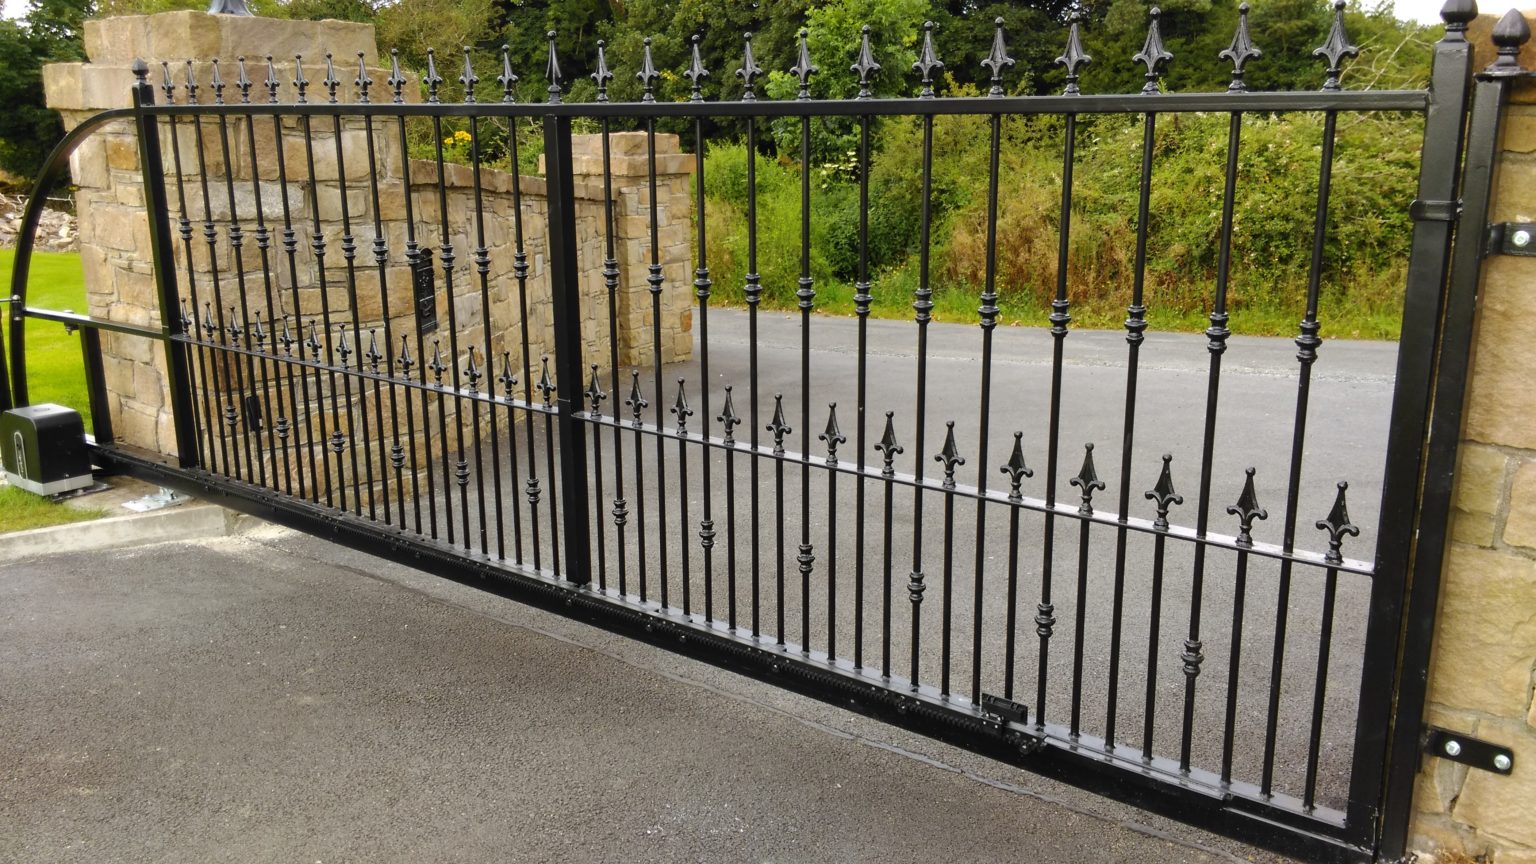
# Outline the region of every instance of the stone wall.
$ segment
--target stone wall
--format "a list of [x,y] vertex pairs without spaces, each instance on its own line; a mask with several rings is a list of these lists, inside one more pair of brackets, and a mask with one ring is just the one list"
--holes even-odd
[[[1443,580],[1429,684],[1428,723],[1512,748],[1515,771],[1506,777],[1426,756],[1417,782],[1410,848],[1455,861],[1458,854],[1497,864],[1536,863],[1536,676],[1536,386],[1532,382],[1531,346],[1536,342],[1536,259],[1496,255],[1486,261],[1479,300],[1467,408],[1456,478],[1453,521]],[[1536,221],[1536,82],[1517,83],[1507,114],[1490,221]],[[1471,30],[1480,68],[1494,56],[1487,37],[1493,18],[1485,15]],[[1529,44],[1521,58],[1525,69],[1536,69],[1536,53]]]
[[[250,327],[258,311],[267,318],[267,287],[274,293],[273,314],[297,322],[320,321],[327,308],[332,332],[355,322],[362,331],[415,333],[407,239],[433,250],[440,330],[428,340],[441,339],[446,364],[462,369],[473,344],[484,367],[488,325],[490,353],[522,370],[523,307],[527,309],[529,366],[553,351],[545,181],[484,166],[479,175],[485,225],[475,224],[475,174],[467,165],[444,164],[441,187],[435,160],[405,159],[395,118],[373,122],[373,172],[369,168],[369,132],[360,118],[346,118],[337,131],[330,118],[287,118],[221,121],[212,117],[160,129],[174,235],[184,207],[192,242],[175,241],[179,293],[217,316],[219,306]],[[212,102],[213,59],[218,58],[227,101],[238,100],[236,58],[290,57],[276,65],[280,102],[294,102],[295,54],[303,55],[311,100],[325,99],[323,55],[366,60],[376,96],[387,91],[371,25],[245,18],[192,12],[173,12],[86,22],[87,62],[45,66],[46,98],[71,128],[103,109],[130,106],[133,60],[148,60],[159,101],[162,61],[170,62],[180,102],[189,58],[202,103]],[[605,250],[601,136],[576,136],[573,145],[584,361],[607,368],[616,341],[621,365],[650,364],[655,354],[648,272],[650,248],[646,139],[642,132],[611,135],[616,256],[621,280],[614,298],[619,332],[610,333],[608,292],[602,275]],[[137,143],[131,123],[118,122],[86,140],[72,158],[90,314],[151,327],[159,324]],[[675,135],[658,135],[657,237],[664,281],[661,303],[663,363],[691,356],[690,157],[682,153]],[[104,344],[104,369],[116,434],[125,443],[169,453],[175,450],[166,394],[163,352],[147,340],[109,333]],[[516,278],[515,191],[520,193],[526,286]],[[341,101],[355,97],[356,59],[338,70]],[[257,201],[271,240],[265,268],[259,247]],[[477,229],[483,229],[487,260],[483,303]],[[290,225],[297,240],[291,271],[281,232]],[[375,224],[387,247],[382,276],[374,254]],[[316,229],[325,237],[324,267],[311,244]],[[264,58],[247,71],[258,82],[267,78]],[[457,359],[448,359],[450,326],[460,348]],[[236,250],[229,229],[238,222],[244,240]],[[348,232],[356,254],[349,269],[345,251]],[[441,267],[445,248],[453,250],[451,273]],[[205,242],[205,220],[213,225],[215,242]],[[209,375],[215,389],[224,389],[221,375]],[[266,98],[260,82],[252,101]],[[439,203],[446,202],[446,232]]]

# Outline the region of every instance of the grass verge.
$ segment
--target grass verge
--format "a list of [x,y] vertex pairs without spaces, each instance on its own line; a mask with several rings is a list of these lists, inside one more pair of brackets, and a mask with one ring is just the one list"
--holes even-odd
[[96,519],[106,514],[100,508],[73,508],[9,485],[0,487],[0,534]]
[[[26,324],[26,346],[29,399],[32,403],[57,403],[74,409],[81,414],[87,430],[91,429],[91,417],[84,377],[79,335],[67,333],[61,324],[30,319]],[[77,253],[33,252],[26,302],[29,307],[86,312],[86,297],[81,259]],[[0,279],[8,292],[15,255],[15,249],[0,249]]]

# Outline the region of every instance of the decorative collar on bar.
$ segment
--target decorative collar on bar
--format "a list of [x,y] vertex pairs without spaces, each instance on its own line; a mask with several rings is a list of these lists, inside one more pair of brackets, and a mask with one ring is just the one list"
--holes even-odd
[[596,101],[601,102],[608,102],[609,98],[607,90],[608,82],[615,77],[609,69],[606,60],[606,42],[598,39],[597,46],[597,53],[596,70],[589,76],[596,82]]
[[463,49],[463,70],[459,79],[464,88],[464,103],[474,103],[476,99],[474,89],[480,80],[474,71],[471,56],[471,49],[466,45]]
[[1172,54],[1166,50],[1160,32],[1160,23],[1161,9],[1155,6],[1149,10],[1149,22],[1147,35],[1142,50],[1134,55],[1132,61],[1144,64],[1147,70],[1145,74],[1146,81],[1141,92],[1151,94],[1160,93],[1160,80],[1163,66],[1172,59]]
[[742,101],[756,101],[755,79],[763,73],[763,69],[756,64],[752,49],[752,33],[748,32],[743,35],[744,45],[742,66],[737,69],[735,74],[743,80],[744,91],[741,97]]
[[1249,6],[1246,2],[1239,5],[1239,21],[1230,47],[1220,52],[1219,57],[1231,61],[1234,66],[1231,82],[1228,89],[1233,92],[1242,92],[1248,90],[1244,79],[1246,62],[1252,59],[1261,57],[1263,52],[1254,45],[1251,39],[1248,22]]
[[1145,492],[1145,497],[1156,502],[1156,517],[1153,527],[1158,530],[1166,531],[1169,526],[1167,518],[1171,505],[1182,505],[1184,501],[1183,497],[1175,491],[1171,474],[1172,454],[1163,454],[1162,459],[1162,467],[1157,481],[1153,489]]
[[886,423],[881,439],[873,447],[882,454],[883,464],[881,475],[888,478],[894,476],[894,456],[904,453],[904,448],[898,443],[895,432],[893,420],[894,412],[889,410],[885,414]]
[[643,91],[641,102],[655,103],[654,88],[655,81],[659,78],[659,74],[655,68],[651,50],[652,41],[651,37],[644,37],[643,42],[643,52],[642,65],[640,71],[636,73],[636,78],[641,81]]
[[924,22],[922,43],[919,58],[913,65],[913,70],[922,74],[920,98],[932,98],[936,95],[933,83],[933,72],[944,69],[944,64],[938,58],[932,40],[932,34],[935,26],[932,21]]
[[1034,476],[1034,471],[1026,465],[1022,447],[1023,431],[1015,431],[1014,436],[1014,442],[1012,452],[1008,460],[1000,469],[1001,473],[1007,474],[1010,479],[1009,499],[1016,501],[1022,498],[1021,486],[1023,478],[1028,478]]
[[828,450],[826,461],[828,465],[835,465],[837,461],[837,446],[846,442],[847,438],[841,431],[837,419],[836,410],[837,404],[833,401],[829,406],[829,414],[826,426],[823,432],[818,436],[818,440],[825,442]]
[[358,74],[354,81],[358,91],[360,102],[366,103],[370,102],[369,91],[373,81],[367,72],[365,52],[357,51]]
[[856,98],[863,99],[871,98],[872,94],[869,78],[874,73],[880,70],[881,66],[875,59],[872,52],[870,41],[871,26],[865,24],[861,30],[861,40],[859,53],[856,62],[850,66],[850,70],[858,75],[859,90]]
[[1333,21],[1326,41],[1324,45],[1313,50],[1313,56],[1324,58],[1328,61],[1327,77],[1322,89],[1326,91],[1336,91],[1341,89],[1342,62],[1345,58],[1358,56],[1359,48],[1349,42],[1344,25],[1345,0],[1335,0]]
[[435,49],[427,48],[427,73],[423,81],[428,87],[428,103],[436,103],[440,102],[438,90],[443,81],[438,72],[435,62]]
[[691,37],[691,59],[690,68],[682,74],[690,79],[691,84],[690,102],[704,102],[701,86],[702,82],[709,74],[702,64],[700,53],[700,36],[696,34]]
[[1522,13],[1517,9],[1510,9],[1496,24],[1492,33],[1492,40],[1496,47],[1497,55],[1494,61],[1482,74],[1488,77],[1513,77],[1528,74],[1520,65],[1518,57],[1521,48],[1531,38],[1531,30]]
[[1055,63],[1062,65],[1066,70],[1066,83],[1063,91],[1064,95],[1076,95],[1080,93],[1079,82],[1081,75],[1081,70],[1092,62],[1092,58],[1082,46],[1078,19],[1074,18],[1069,27],[1067,45],[1063,54],[1055,59]]
[[1004,19],[1000,16],[995,19],[995,31],[991,49],[987,58],[981,61],[981,65],[988,68],[991,73],[991,86],[989,90],[989,95],[995,97],[1005,96],[1005,90],[1002,84],[1002,70],[1006,67],[1012,67],[1016,61],[1008,55],[1005,42]]
[[1254,480],[1256,469],[1252,467],[1246,469],[1246,477],[1243,489],[1236,504],[1226,507],[1228,514],[1238,516],[1241,525],[1235,541],[1238,546],[1248,547],[1253,545],[1251,530],[1255,519],[1267,519],[1268,514],[1266,509],[1259,505],[1256,494]]
[[518,81],[518,77],[513,72],[510,61],[510,46],[504,43],[501,47],[502,72],[496,79],[502,90],[502,103],[510,103],[514,101],[512,86]]
[[797,63],[788,70],[799,78],[799,87],[796,99],[805,100],[810,98],[809,87],[809,80],[812,75],[818,73],[820,69],[811,62],[808,46],[808,31],[802,28],[799,32],[798,37],[799,46]]
[[557,31],[551,30],[546,33],[548,44],[548,58],[546,76],[549,82],[548,89],[549,103],[557,104],[562,101],[561,96],[562,92],[561,85],[563,78],[559,63],[556,42]]

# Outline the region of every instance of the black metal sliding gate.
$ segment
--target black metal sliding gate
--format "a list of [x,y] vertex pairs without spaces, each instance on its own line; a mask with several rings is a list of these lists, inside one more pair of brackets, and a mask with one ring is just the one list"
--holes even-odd
[[[132,108],[105,114],[71,133],[44,172],[43,184],[91,129],[124,118],[136,123],[162,325],[148,327],[25,307],[33,208],[18,252],[10,333],[14,402],[28,401],[23,321],[46,318],[83,328],[99,464],[180,486],[290,525],[644,639],[1248,841],[1323,859],[1360,860],[1402,853],[1489,180],[1489,164],[1513,52],[1480,76],[1475,110],[1466,26],[1476,9],[1452,0],[1429,91],[1341,90],[1341,66],[1351,54],[1339,3],[1320,92],[1247,92],[1243,68],[1255,54],[1244,19],[1225,57],[1234,65],[1228,93],[1164,94],[1158,82],[1167,59],[1154,12],[1145,47],[1146,91],[1130,96],[1079,93],[1084,54],[1074,24],[1062,59],[1068,82],[1063,96],[1006,97],[1003,31],[987,62],[996,85],[986,98],[937,98],[932,32],[922,34],[918,98],[817,101],[803,35],[795,101],[754,99],[762,71],[746,43],[742,101],[705,103],[696,49],[691,102],[657,103],[648,46],[641,103],[608,102],[600,52],[597,103],[566,104],[552,47],[547,104],[512,104],[510,67],[500,70],[505,102],[442,104],[436,67],[426,75],[427,103],[405,103],[399,66],[384,84],[296,57],[291,83],[268,57],[264,81],[165,65],[162,102],[142,67]],[[868,265],[868,170],[859,170],[859,265],[854,320],[819,317],[811,257],[811,170],[800,170],[800,256],[795,311],[771,315],[760,300],[757,160],[746,159],[746,310],[712,307],[705,172],[707,118],[741,119],[750,154],[772,120],[798,123],[804,166],[816,118],[852,118],[867,169],[872,117],[913,116],[921,128],[921,255],[908,323],[869,319],[884,286]],[[1337,123],[1362,111],[1423,115],[1424,142],[1401,342],[1374,436],[1325,417],[1325,447],[1367,441],[1312,473],[1358,471],[1352,523],[1342,476],[1304,476],[1310,401],[1328,382],[1320,310]],[[1246,395],[1221,388],[1229,352],[1259,349],[1230,337],[1229,283],[1244,119],[1279,112],[1312,112],[1322,127],[1316,208],[1299,351],[1247,397],[1286,406],[1277,445],[1222,420]],[[1223,189],[1211,232],[1219,251],[1203,341],[1148,333],[1147,249],[1156,121],[1195,111],[1230,115]],[[1132,303],[1114,350],[1073,328],[1067,261],[1079,119],[1118,112],[1143,121]],[[1024,115],[1061,117],[1059,258],[1046,330],[998,329],[997,212],[1011,185],[998,169],[1004,119]],[[985,117],[991,131],[986,266],[979,331],[935,323],[930,259],[935,125],[951,114]],[[175,448],[162,454],[114,442],[100,334],[161,342]],[[656,123],[663,117],[692,121],[693,282],[669,287],[658,232]],[[490,208],[481,136],[504,134],[517,164],[515,121],[543,121],[545,215],[514,180],[509,213]],[[649,186],[634,212],[617,212],[609,137],[616,122],[644,130]],[[615,224],[626,217],[648,224],[646,287],[624,304]],[[603,191],[579,205],[573,169],[572,120],[599,124]],[[467,124],[469,206],[450,207],[443,123]],[[691,358],[666,369],[663,321],[677,288],[692,310]],[[642,361],[620,358],[620,309],[637,317]],[[596,225],[602,266],[581,270],[579,225]],[[410,124],[430,126],[434,153],[409,160]],[[1282,488],[1276,531],[1265,531],[1261,490]],[[1073,413],[1083,402],[1124,406],[1110,421]],[[853,73],[863,85],[875,68],[867,38]],[[405,210],[400,232],[381,219],[389,195]],[[1472,234],[1451,255],[1458,218]]]

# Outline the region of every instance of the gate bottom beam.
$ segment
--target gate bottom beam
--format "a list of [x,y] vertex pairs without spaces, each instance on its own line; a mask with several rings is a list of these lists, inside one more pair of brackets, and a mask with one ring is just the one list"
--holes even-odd
[[[1135,748],[1119,747],[1107,752],[1099,739],[1072,735],[1066,727],[1018,724],[984,712],[964,698],[944,699],[934,690],[904,691],[899,681],[859,672],[849,664],[733,632],[721,623],[706,623],[605,590],[485,559],[348,513],[328,510],[221,476],[175,466],[166,457],[123,445],[93,446],[94,462],[106,471],[125,474],[174,489],[471,587],[586,623],[876,719],[1061,782],[1240,841],[1318,862],[1371,862],[1370,847],[1351,841],[1341,813],[1319,809],[1307,812],[1277,804],[1241,784],[1222,785],[1204,772],[1179,773],[1177,764],[1160,758],[1145,762]],[[1336,825],[1339,834],[1323,833]]]

